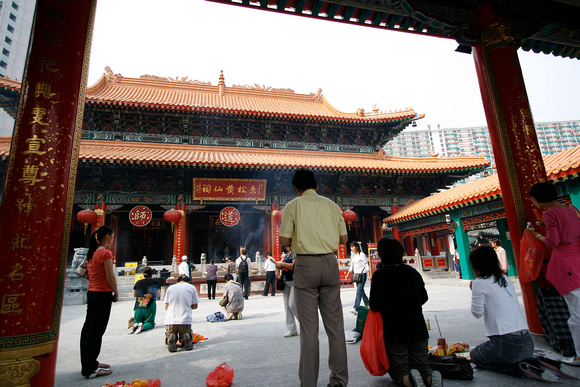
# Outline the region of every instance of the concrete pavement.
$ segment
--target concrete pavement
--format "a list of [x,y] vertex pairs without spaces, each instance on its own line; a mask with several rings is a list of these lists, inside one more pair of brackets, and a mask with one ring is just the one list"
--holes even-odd
[[[63,306],[55,386],[97,387],[123,380],[130,382],[134,379],[160,379],[163,387],[192,386],[204,386],[207,375],[217,366],[224,362],[234,368],[234,386],[246,387],[299,386],[298,371],[299,337],[284,338],[285,322],[282,294],[272,297],[252,296],[246,301],[243,320],[220,323],[207,323],[205,316],[221,309],[217,300],[201,299],[199,307],[194,313],[193,331],[210,339],[195,345],[192,351],[179,350],[175,353],[169,353],[164,344],[164,323],[165,311],[162,303],[158,302],[156,328],[137,335],[128,335],[127,321],[132,315],[133,301],[124,301],[114,304],[108,327],[103,339],[100,361],[110,363],[113,373],[106,377],[85,380],[80,373],[79,337],[86,311],[86,305]],[[467,281],[455,279],[426,280],[429,300],[424,307],[424,314],[431,322],[430,345],[435,346],[439,335],[435,321],[436,315],[447,343],[466,342],[472,347],[486,340],[483,319],[478,320],[472,317],[469,309],[471,296]],[[359,343],[347,345],[349,360],[349,386],[395,386],[389,376],[376,377],[369,374],[362,363]],[[445,380],[445,386],[539,386],[545,383],[526,379],[518,379],[485,371],[476,371],[472,382]],[[327,339],[321,322],[320,327],[320,370],[318,386],[327,386],[329,373],[327,364],[328,350]],[[348,288],[341,291],[346,330],[353,330],[356,324],[356,317],[350,313],[355,297],[355,289]],[[548,351],[552,351],[543,337],[534,336],[536,347]],[[567,371],[580,377],[580,368],[564,366]],[[580,381],[563,380],[562,386],[579,386]]]

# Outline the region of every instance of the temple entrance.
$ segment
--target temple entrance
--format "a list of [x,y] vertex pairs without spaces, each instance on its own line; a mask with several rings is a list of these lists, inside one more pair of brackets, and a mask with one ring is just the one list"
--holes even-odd
[[117,248],[116,254],[117,266],[122,266],[127,262],[137,262],[141,263],[143,257],[147,257],[149,263],[153,262],[157,264],[171,264],[173,245],[171,227],[163,218],[164,209],[156,206],[150,206],[153,216],[151,220],[146,226],[140,227],[134,226],[130,221],[128,215],[130,209],[126,205],[123,211],[118,211],[113,214],[117,221],[117,232],[115,236]]
[[223,206],[208,206],[204,210],[194,212],[189,215],[190,240],[189,253],[191,260],[196,263],[200,263],[201,254],[205,252],[208,263],[212,258],[216,263],[225,262],[226,256],[235,259],[240,255],[240,249],[244,247],[247,249],[247,254],[254,262],[257,251],[263,256],[267,251],[263,250],[269,245],[264,241],[269,233],[268,225],[269,221],[263,211],[256,211],[251,206],[236,206],[240,213],[240,221],[234,226],[228,227],[221,222],[219,216]]

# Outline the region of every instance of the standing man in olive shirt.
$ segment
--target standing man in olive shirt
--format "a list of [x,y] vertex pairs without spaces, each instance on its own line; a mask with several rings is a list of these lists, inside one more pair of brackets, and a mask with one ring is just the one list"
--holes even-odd
[[280,231],[280,241],[283,246],[289,246],[296,255],[294,267],[294,283],[295,299],[300,327],[300,355],[299,368],[300,386],[305,387],[313,387],[317,385],[319,366],[319,341],[318,310],[320,310],[329,343],[329,367],[331,371],[328,386],[333,387],[339,386],[346,387],[348,383],[348,370],[342,306],[340,295],[340,276],[335,253],[340,244],[346,244],[348,237],[345,223],[340,208],[332,201],[315,193],[318,186],[313,171],[305,169],[300,169],[295,172],[292,182],[298,196],[285,206]]

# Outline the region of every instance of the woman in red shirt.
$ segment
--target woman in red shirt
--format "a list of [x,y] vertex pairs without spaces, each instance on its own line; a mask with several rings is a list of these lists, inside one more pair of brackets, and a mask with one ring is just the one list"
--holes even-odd
[[102,337],[107,327],[112,303],[118,301],[118,292],[112,251],[107,248],[113,243],[114,233],[112,227],[104,225],[91,235],[89,249],[87,253],[87,266],[89,277],[89,285],[87,295],[87,315],[81,333],[80,346],[82,373],[86,378],[91,378],[108,375],[112,373],[108,364],[100,363],[97,359],[101,349]]

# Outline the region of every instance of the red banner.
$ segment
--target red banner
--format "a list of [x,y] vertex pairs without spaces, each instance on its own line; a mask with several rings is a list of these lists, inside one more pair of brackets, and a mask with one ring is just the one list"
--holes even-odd
[[215,179],[207,178],[203,179],[197,178],[193,178],[193,200],[229,200],[244,201],[242,200],[252,201],[265,200],[266,192],[266,180],[256,179]]
[[433,258],[422,258],[423,260],[423,268],[426,269],[433,269],[434,267],[434,265]]

